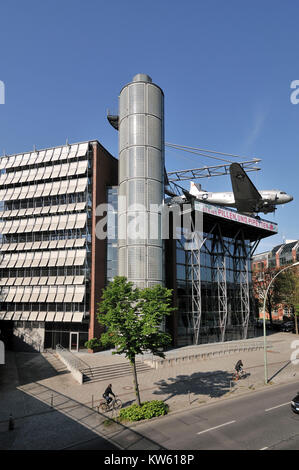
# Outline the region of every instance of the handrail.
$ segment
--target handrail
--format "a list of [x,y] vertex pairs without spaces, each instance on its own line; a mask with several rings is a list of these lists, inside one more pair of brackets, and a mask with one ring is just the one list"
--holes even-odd
[[84,361],[82,359],[75,356],[72,351],[65,349],[64,347],[57,343],[56,347],[56,351],[58,351],[63,355],[68,357],[70,363],[76,369],[81,372],[86,369],[88,369],[91,375],[93,376],[93,373],[91,367]]

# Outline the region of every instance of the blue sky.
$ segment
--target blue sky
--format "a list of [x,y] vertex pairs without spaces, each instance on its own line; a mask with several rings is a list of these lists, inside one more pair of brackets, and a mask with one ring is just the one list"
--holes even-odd
[[[121,0],[108,1],[104,0],[54,0],[42,2],[34,0],[12,0],[0,6],[0,80],[5,83],[6,101],[0,108],[0,152],[9,154],[58,145],[97,138],[113,155],[118,156],[118,134],[106,121],[106,109],[117,110],[119,90],[137,73],[147,73],[165,92],[165,138],[167,142],[262,158],[261,171],[250,174],[258,189],[279,188],[292,194],[295,201],[264,217],[279,223],[279,234],[262,242],[258,251],[266,250],[286,239],[299,239],[299,106],[291,103],[291,82],[299,79],[298,53],[299,35],[298,20],[299,4],[293,0],[264,0],[247,2],[238,0],[184,0]],[[215,161],[172,150],[166,150],[166,163],[168,171],[217,164]],[[230,190],[230,177],[217,177],[200,181],[207,190]]]

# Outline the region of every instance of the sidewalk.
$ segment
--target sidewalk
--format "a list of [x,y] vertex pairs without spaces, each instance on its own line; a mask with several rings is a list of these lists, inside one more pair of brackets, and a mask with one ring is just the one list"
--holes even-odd
[[[142,374],[138,374],[138,379],[142,401],[157,399],[163,400],[169,405],[172,412],[177,411],[191,405],[206,403],[214,399],[224,398],[246,392],[250,392],[264,386],[264,353],[263,348],[255,351],[242,351],[232,354],[211,356],[205,360],[187,360],[172,362],[172,366],[161,367]],[[293,350],[290,345],[297,337],[292,333],[277,333],[267,337],[268,379],[271,385],[299,379],[299,365],[293,365],[290,359]],[[125,404],[134,401],[133,385],[131,376],[126,377],[112,379],[113,388]],[[165,357],[182,357],[186,359],[195,352],[218,352],[221,348],[218,343],[194,347],[190,346],[169,351]],[[105,365],[119,363],[127,360],[121,356],[108,354],[107,352],[90,355],[79,353],[80,357],[91,366],[95,366],[101,363]],[[235,363],[241,358],[243,362],[244,368],[248,373],[248,378],[233,383],[231,379]],[[91,392],[90,396],[94,396],[106,386],[106,381],[82,385]],[[263,338],[257,338],[233,343],[246,344],[251,344],[255,342],[263,343]],[[228,343],[224,343],[226,348]]]
[[[149,440],[138,434],[138,424],[105,426],[105,418],[94,411],[107,384],[107,380],[80,385],[53,354],[9,353],[7,357],[7,364],[0,369],[0,449],[57,449],[70,448],[79,442],[86,442],[99,439],[99,448],[144,449],[162,448],[158,443]],[[172,366],[166,366],[138,374],[138,379],[142,401],[158,399],[163,400],[169,405],[171,413],[212,402],[246,393],[253,393],[264,386],[264,354],[261,350],[247,351],[197,360],[172,362]],[[268,337],[268,377],[271,385],[299,379],[299,365],[295,365],[289,360],[293,351],[290,344],[298,338],[290,333],[277,333]],[[123,377],[111,379],[114,391],[121,399],[125,407],[134,402],[135,398],[131,374]],[[126,358],[106,352],[97,354],[79,353],[77,355],[92,367],[112,364],[127,363]],[[240,357],[248,374],[248,378],[235,382],[230,381],[234,365]],[[190,351],[194,352],[194,346],[171,351],[166,355],[174,357],[190,357]],[[195,347],[197,349],[213,351],[219,350],[218,344]],[[10,412],[14,416],[15,427],[14,431],[8,431],[8,421]],[[262,337],[245,342],[261,341]]]

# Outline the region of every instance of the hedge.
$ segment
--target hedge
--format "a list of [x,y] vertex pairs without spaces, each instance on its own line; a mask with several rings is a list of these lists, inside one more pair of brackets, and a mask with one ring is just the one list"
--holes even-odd
[[151,419],[151,418],[167,414],[169,408],[167,404],[162,401],[156,400],[148,401],[143,403],[139,406],[135,404],[120,410],[119,415],[120,419],[125,419],[131,421],[138,421],[144,419]]

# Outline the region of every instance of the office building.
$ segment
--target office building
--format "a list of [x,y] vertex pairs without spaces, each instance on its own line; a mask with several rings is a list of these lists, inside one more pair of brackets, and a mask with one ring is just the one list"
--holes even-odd
[[96,207],[106,202],[106,187],[117,182],[117,161],[96,140],[15,155],[5,156],[0,159],[1,241],[0,281],[1,285],[1,310],[0,314],[1,330],[5,337],[13,338],[14,347],[24,349],[24,345],[28,345],[28,349],[41,350],[54,347],[58,344],[75,349],[82,347],[88,338],[96,336],[99,332],[99,326],[95,318],[97,305],[106,281],[106,242],[96,238]]

